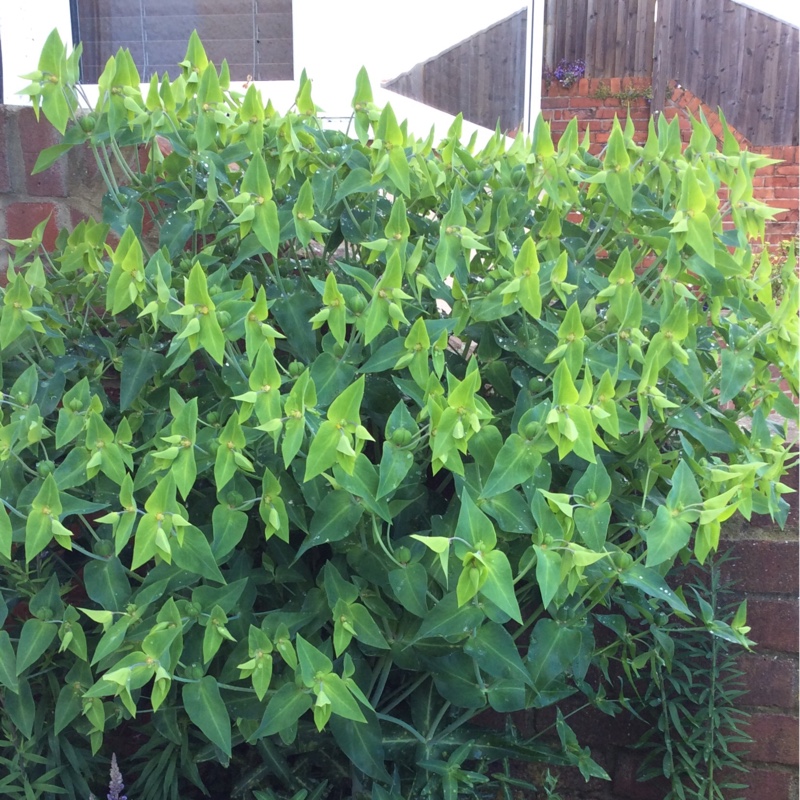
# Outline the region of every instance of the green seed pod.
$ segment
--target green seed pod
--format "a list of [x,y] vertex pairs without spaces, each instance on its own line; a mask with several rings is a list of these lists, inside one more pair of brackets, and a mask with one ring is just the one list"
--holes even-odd
[[81,116],[79,120],[79,124],[82,131],[86,133],[91,133],[95,129],[96,125],[96,121],[95,117],[91,114],[86,114],[88,115]]
[[535,376],[529,380],[528,389],[532,392],[539,392],[543,389],[545,381],[544,376]]
[[234,508],[238,507],[242,503],[244,499],[242,494],[237,491],[231,491],[227,493],[225,500],[228,505]]
[[541,423],[537,422],[530,422],[525,426],[523,434],[526,439],[530,441],[536,438],[539,434],[541,430]]
[[293,377],[298,377],[305,371],[305,367],[302,363],[297,361],[294,361],[289,364],[288,368],[289,374]]
[[114,551],[114,543],[106,539],[101,539],[95,543],[94,550],[96,554],[105,557],[110,557]]
[[404,564],[408,563],[411,557],[410,549],[404,546],[400,546],[395,551],[395,556],[400,563]]
[[204,671],[201,665],[195,663],[188,668],[186,672],[188,678],[192,680],[201,680],[204,676]]
[[357,314],[363,312],[366,308],[367,304],[367,300],[362,294],[358,293],[359,294],[353,294],[347,301],[347,306],[352,312]]
[[402,428],[398,428],[392,433],[391,438],[392,443],[399,447],[403,447],[407,445],[411,442],[413,435],[409,430]]
[[202,611],[202,607],[198,602],[189,603],[186,609],[186,614],[191,618],[197,618]]
[[630,568],[633,563],[633,559],[630,554],[623,552],[616,552],[612,554],[612,562],[617,569],[624,570]]
[[48,460],[39,461],[36,465],[36,469],[37,473],[40,477],[45,478],[53,472],[55,468],[54,462]]
[[21,405],[25,406],[29,404],[31,400],[30,396],[27,392],[21,391],[16,393],[15,398],[16,402]]
[[216,311],[217,320],[221,328],[226,329],[231,323],[231,316],[229,312],[224,310]]

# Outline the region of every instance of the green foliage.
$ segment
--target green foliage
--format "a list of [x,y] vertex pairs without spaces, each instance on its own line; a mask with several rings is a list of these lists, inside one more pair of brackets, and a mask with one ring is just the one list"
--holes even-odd
[[[610,652],[634,679],[655,651],[636,649],[625,619],[648,619],[658,629],[679,619],[746,646],[744,621],[693,615],[671,573],[675,561],[705,560],[717,547],[721,523],[736,512],[787,518],[785,431],[774,415],[795,415],[771,370],[797,390],[797,289],[793,253],[784,270],[785,294],[777,305],[770,276],[753,270],[752,246],[774,212],[751,197],[753,174],[770,160],[739,150],[729,137],[721,154],[702,119],[683,153],[677,120],[652,129],[643,147],[617,122],[600,159],[580,144],[574,120],[555,147],[541,117],[531,139],[493,136],[482,149],[460,140],[460,117],[442,141],[416,138],[386,109],[375,108],[366,74],[358,76],[351,135],[322,125],[303,77],[294,110],[282,116],[251,86],[243,93],[210,63],[195,34],[177,80],[152,78],[144,95],[128,52],[109,60],[92,114],[75,119],[74,59],[51,37],[28,92],[65,138],[40,156],[40,169],[78,143],[90,148],[109,187],[101,218],[60,233],[54,253],[41,248],[42,229],[16,246],[0,308],[2,375],[0,550],[0,672],[4,725],[31,739],[31,696],[42,713],[54,709],[58,743],[118,754],[136,799],[189,797],[190,785],[230,797],[344,797],[363,790],[375,798],[476,796],[514,785],[508,771],[486,783],[490,763],[519,758],[576,765],[586,778],[605,775],[558,713],[556,745],[493,733],[472,724],[478,714],[546,707],[578,693],[609,714],[620,708],[606,697]],[[594,645],[597,625],[617,635],[616,649]]]
[[[654,631],[651,644],[653,652],[651,679],[647,684],[643,699],[653,710],[649,715],[653,724],[639,745],[647,754],[639,772],[642,781],[658,775],[668,779],[671,787],[664,800],[726,800],[745,787],[746,776],[732,777],[745,769],[736,746],[752,741],[742,728],[749,716],[735,705],[745,692],[731,643],[723,637],[707,637],[703,628],[671,624]],[[709,620],[718,615],[732,613],[735,619],[744,620],[747,602],[735,607],[729,601],[730,587],[723,584],[719,573],[724,557],[708,561],[706,579],[691,586],[702,619]]]

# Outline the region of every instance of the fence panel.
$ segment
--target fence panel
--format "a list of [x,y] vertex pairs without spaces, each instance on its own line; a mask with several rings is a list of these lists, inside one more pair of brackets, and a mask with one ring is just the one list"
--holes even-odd
[[384,84],[385,88],[452,114],[463,113],[465,119],[493,129],[498,122],[503,130],[515,129],[522,121],[524,102],[524,66],[527,12],[522,10],[418,65]]
[[[730,123],[753,143],[760,145],[798,145],[799,104],[798,61],[800,57],[800,31],[793,25],[729,0],[667,0],[664,5],[667,33],[659,27],[659,36],[668,36],[668,41],[656,42],[656,66],[654,70],[654,92],[666,90],[666,81],[674,79],[712,108],[721,107]],[[665,63],[659,66],[658,58],[663,58]]]

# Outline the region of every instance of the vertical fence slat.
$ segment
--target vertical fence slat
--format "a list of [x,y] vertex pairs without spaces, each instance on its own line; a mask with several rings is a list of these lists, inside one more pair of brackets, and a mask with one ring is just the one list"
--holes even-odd
[[546,0],[544,11],[544,40],[543,44],[544,60],[544,64],[552,68],[553,64],[555,49],[555,35],[556,29],[555,20],[557,4],[554,0]]
[[673,0],[659,0],[657,10],[654,62],[653,67],[651,111],[654,116],[663,113],[667,82],[671,76],[672,66],[671,62],[672,44],[671,39],[672,35],[671,22]]
[[598,0],[588,0],[587,4],[586,23],[586,33],[585,54],[584,58],[588,75],[595,76],[595,61],[594,54],[595,50],[596,32],[598,21]]

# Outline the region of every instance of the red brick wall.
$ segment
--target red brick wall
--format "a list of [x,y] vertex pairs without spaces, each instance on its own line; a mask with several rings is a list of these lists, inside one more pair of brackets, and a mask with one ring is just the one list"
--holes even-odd
[[[642,144],[646,138],[650,113],[649,101],[640,94],[649,89],[649,78],[588,79],[584,78],[568,90],[555,83],[543,90],[542,113],[550,123],[554,138],[560,137],[571,119],[577,117],[581,136],[589,125],[591,141],[590,151],[597,154],[607,142],[613,118],[617,114],[623,122],[629,111],[636,130],[635,141]],[[733,133],[743,148],[777,159],[782,162],[759,170],[754,181],[756,198],[774,207],[787,209],[767,225],[767,238],[772,245],[798,236],[800,219],[800,159],[797,146],[776,146],[760,147],[750,142],[734,129]],[[696,116],[702,110],[715,134],[721,138],[722,128],[718,114],[686,89],[675,85],[663,112],[669,120],[678,115],[685,142],[690,138],[691,128],[688,112]],[[620,99],[619,95],[628,95],[629,99]]]
[[2,239],[27,238],[37,224],[48,218],[44,241],[47,246],[52,246],[59,229],[63,227],[72,227],[80,218],[97,214],[104,189],[98,175],[91,150],[81,147],[76,148],[45,171],[34,176],[30,175],[41,150],[57,143],[60,136],[46,121],[38,124],[31,108],[0,105],[0,274],[4,272],[8,248]]

